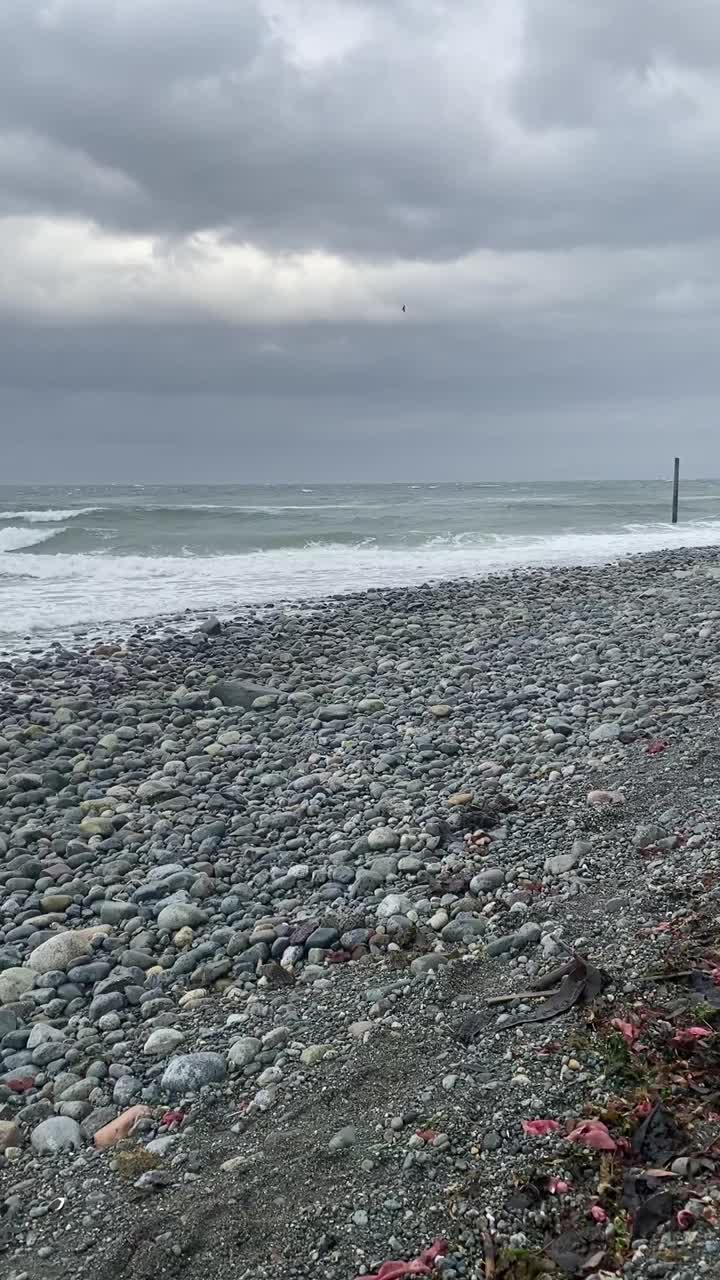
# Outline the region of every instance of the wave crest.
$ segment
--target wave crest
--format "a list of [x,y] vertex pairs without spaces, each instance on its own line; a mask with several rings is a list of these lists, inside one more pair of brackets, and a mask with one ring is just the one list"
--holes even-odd
[[47,509],[43,510],[7,511],[0,512],[0,521],[19,520],[32,524],[61,523],[75,518],[79,516],[88,515],[101,509],[99,508],[89,507],[80,509],[64,510]]
[[16,551],[48,541],[65,530],[61,529],[37,530],[31,530],[13,526],[0,530],[0,553]]

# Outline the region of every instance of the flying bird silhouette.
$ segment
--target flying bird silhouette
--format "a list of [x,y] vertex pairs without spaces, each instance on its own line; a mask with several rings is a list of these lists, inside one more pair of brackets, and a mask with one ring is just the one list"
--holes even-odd
[[407,306],[403,305],[402,310],[403,313],[406,313],[406,307]]

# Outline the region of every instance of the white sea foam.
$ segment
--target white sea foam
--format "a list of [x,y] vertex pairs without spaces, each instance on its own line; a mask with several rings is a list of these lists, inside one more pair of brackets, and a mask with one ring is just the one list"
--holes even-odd
[[[24,529],[12,525],[0,530],[0,553],[15,551],[44,542],[56,536],[63,529],[39,530]],[[6,572],[8,567],[4,556],[0,563]]]
[[39,542],[59,531],[0,530],[2,589],[1,631],[7,637],[30,632],[50,638],[76,628],[128,623],[132,620],[206,609],[227,613],[242,606],[282,600],[295,601],[380,587],[410,585],[436,580],[480,576],[526,567],[603,563],[631,553],[650,552],[666,548],[720,544],[720,519],[679,524],[631,525],[612,533],[558,533],[547,536],[482,537],[472,533],[435,537],[419,546],[389,547],[366,541],[358,545],[322,545],[259,551],[239,555],[154,557],[28,552],[12,554],[31,539]]
[[30,524],[61,523],[79,516],[90,514],[100,509],[99,508],[90,507],[81,509],[63,510],[56,510],[50,509],[42,510],[8,511],[0,512],[0,521],[15,520],[20,520]]

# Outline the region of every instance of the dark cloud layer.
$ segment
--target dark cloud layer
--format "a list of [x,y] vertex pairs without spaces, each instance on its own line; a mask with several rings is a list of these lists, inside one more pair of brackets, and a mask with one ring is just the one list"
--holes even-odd
[[[654,474],[681,430],[699,475],[720,469],[710,406],[720,387],[716,353],[720,110],[720,11],[715,0],[610,0],[598,6],[571,0],[355,0],[107,0],[6,0],[0,7],[0,227],[7,257],[0,269],[0,420],[9,479],[124,478],[187,479],[198,473],[197,434],[205,431],[253,477],[306,475],[464,475],[464,455],[478,445],[487,474]],[[224,462],[205,456],[202,479],[224,478]]]

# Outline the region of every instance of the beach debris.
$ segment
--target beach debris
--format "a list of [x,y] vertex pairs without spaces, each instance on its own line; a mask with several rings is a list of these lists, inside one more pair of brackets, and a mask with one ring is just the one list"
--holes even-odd
[[483,1246],[483,1258],[484,1280],[495,1280],[496,1274],[496,1255],[495,1244],[486,1221],[481,1219],[481,1235]]
[[438,1258],[444,1256],[448,1251],[448,1241],[438,1237],[430,1246],[414,1259],[407,1261],[386,1261],[379,1267],[378,1271],[357,1276],[355,1280],[401,1280],[405,1277],[419,1275],[431,1275]]
[[692,1026],[685,1028],[679,1028],[672,1038],[672,1043],[678,1047],[691,1046],[707,1038],[712,1037],[713,1033],[710,1029],[698,1026]]
[[576,1005],[588,1005],[601,993],[611,980],[608,974],[592,965],[586,958],[578,953],[574,953],[571,960],[532,984],[530,995],[537,999],[537,993],[546,991],[556,982],[560,983],[537,1007],[511,1015],[503,1024],[503,1030],[525,1024],[546,1021],[563,1015]]
[[508,1211],[521,1213],[539,1206],[542,1200],[544,1188],[536,1182],[529,1182],[518,1188],[508,1199],[505,1206]]
[[610,1026],[622,1036],[626,1044],[632,1048],[640,1032],[640,1028],[636,1025],[632,1023],[618,1018],[615,1018],[610,1020]]
[[680,1132],[673,1116],[667,1108],[658,1102],[640,1122],[631,1136],[631,1150],[637,1156],[659,1167],[671,1160],[681,1141]]
[[587,1275],[592,1269],[601,1265],[606,1255],[606,1249],[603,1242],[602,1232],[597,1224],[577,1227],[571,1227],[563,1232],[546,1246],[545,1252],[566,1276]]
[[549,1134],[561,1131],[561,1126],[557,1121],[550,1119],[537,1119],[533,1120],[521,1120],[521,1126],[524,1133],[529,1136],[536,1137],[543,1137]]
[[641,1203],[633,1218],[632,1239],[646,1239],[653,1235],[658,1228],[673,1217],[675,1209],[675,1197],[670,1191],[662,1191],[652,1195]]
[[623,1192],[620,1199],[621,1206],[631,1213],[633,1218],[632,1231],[633,1239],[646,1239],[651,1235],[665,1222],[669,1222],[675,1210],[676,1198],[674,1193],[662,1188],[662,1180],[656,1170],[647,1170],[640,1174],[626,1173],[623,1180]]
[[488,832],[483,829],[479,829],[475,831],[469,832],[465,835],[465,843],[470,847],[476,849],[483,849],[488,847],[492,842],[492,837]]
[[576,1126],[567,1136],[567,1140],[592,1149],[603,1151],[613,1151],[617,1150],[617,1144],[610,1134],[605,1123],[596,1119],[588,1119]]
[[164,1113],[160,1120],[161,1127],[180,1127],[183,1123],[187,1114],[183,1109],[177,1108],[173,1108]]
[[129,1108],[120,1115],[97,1131],[94,1136],[94,1144],[97,1150],[107,1150],[128,1137],[139,1120],[145,1118],[149,1118],[152,1114],[150,1108],[142,1104],[138,1104]]
[[669,742],[663,739],[654,739],[649,742],[646,748],[646,754],[652,757],[662,753],[670,746]]
[[647,975],[648,981],[665,982],[678,982],[687,986],[702,998],[702,1003],[713,1008],[720,1008],[720,967],[716,962],[716,956],[705,961],[712,967],[706,968],[700,968],[696,967],[674,971],[651,973]]
[[453,821],[457,820],[463,828],[471,834],[486,835],[497,826],[508,812],[518,809],[517,802],[507,795],[502,794],[484,799],[482,804],[473,803],[472,798],[469,803],[465,798],[467,793],[455,793],[448,801],[456,810]]
[[548,1181],[547,1189],[550,1194],[557,1195],[567,1195],[571,1188],[571,1184],[563,1178],[551,1177]]
[[548,1280],[548,1277],[556,1277],[560,1274],[556,1266],[549,1258],[534,1251],[530,1252],[525,1249],[517,1250],[510,1248],[501,1250],[495,1262],[495,1271],[486,1274],[497,1280]]

